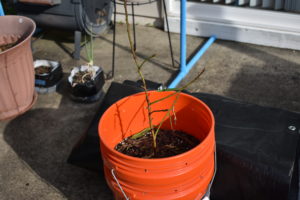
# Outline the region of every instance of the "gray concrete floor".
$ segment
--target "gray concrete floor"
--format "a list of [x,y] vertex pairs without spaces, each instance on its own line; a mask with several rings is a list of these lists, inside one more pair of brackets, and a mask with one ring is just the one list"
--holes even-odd
[[[87,104],[81,104],[73,102],[68,98],[66,78],[71,68],[85,62],[85,54],[82,50],[82,60],[74,61],[70,55],[73,50],[72,44],[73,40],[72,34],[54,31],[49,31],[44,34],[43,38],[35,41],[33,45],[34,53],[34,58],[57,60],[61,61],[65,75],[61,90],[57,93],[39,95],[37,102],[31,110],[13,120],[0,122],[0,200],[38,200],[42,199],[55,200],[65,199],[76,200],[107,200],[113,198],[103,179],[98,174],[65,163],[74,145],[87,128],[99,103]],[[206,70],[202,77],[188,89],[194,92],[203,92],[217,94],[246,102],[279,108],[296,112],[300,112],[300,51],[288,50],[217,40],[209,49],[182,83],[189,81],[205,66]],[[155,58],[144,66],[144,72],[147,79],[161,83],[165,83],[175,74],[177,69],[172,67],[169,52],[166,32],[150,27],[137,26],[137,53],[140,58],[144,58],[156,53]],[[138,79],[129,50],[124,24],[117,25],[116,68],[114,81],[134,80]],[[95,40],[95,63],[103,67],[106,74],[111,70],[112,52],[112,34],[108,33]],[[188,44],[187,51],[189,55],[202,44],[205,39],[196,37],[188,37]],[[172,39],[176,61],[179,62],[179,34],[172,34]],[[109,87],[110,81],[106,81],[105,90]]]

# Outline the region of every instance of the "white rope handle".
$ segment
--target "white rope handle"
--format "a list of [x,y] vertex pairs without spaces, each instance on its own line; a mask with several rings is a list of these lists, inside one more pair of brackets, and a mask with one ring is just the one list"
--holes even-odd
[[111,169],[111,173],[118,186],[122,193],[125,198],[125,200],[130,200],[129,197],[128,198],[125,192],[119,182],[114,172],[114,169]]
[[[217,157],[216,146],[215,144],[214,159],[215,165],[214,169],[214,173],[212,179],[209,184],[208,187],[208,188],[205,195],[204,196],[201,200],[210,200],[210,194],[211,188],[215,178],[217,170]],[[195,200],[198,200],[198,196]]]

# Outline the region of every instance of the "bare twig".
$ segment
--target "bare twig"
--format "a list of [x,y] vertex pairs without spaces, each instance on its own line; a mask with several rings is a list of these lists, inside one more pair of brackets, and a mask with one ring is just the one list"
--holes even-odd
[[152,102],[150,102],[150,105],[152,105],[166,99],[171,97],[181,92],[185,89],[190,85],[196,81],[203,73],[205,71],[205,67],[194,79],[184,86],[180,88],[175,88],[171,89],[159,90],[163,92],[164,91],[173,91],[176,93],[173,93],[160,99],[156,100]]
[[138,73],[142,80],[144,92],[145,94],[147,105],[148,117],[149,123],[149,127],[153,137],[153,146],[155,150],[157,146],[156,144],[156,141],[154,137],[154,132],[152,120],[151,114],[152,110],[151,108],[147,86],[144,76],[141,71],[142,64],[143,65],[146,61],[146,60],[139,64],[137,58],[134,48],[132,40],[130,31],[130,27],[128,19],[127,0],[124,0],[124,4],[125,15],[125,19],[127,27],[127,33],[131,51],[135,64],[137,68]]
[[163,109],[159,110],[153,110],[151,113],[151,114],[157,112],[167,112],[169,110],[167,109]]
[[[127,28],[127,34],[129,42],[131,53],[139,75],[142,81],[142,87],[144,91],[147,107],[146,106],[147,112],[147,116],[149,123],[149,127],[137,133],[130,137],[133,138],[138,138],[144,135],[150,131],[152,135],[153,139],[153,144],[154,154],[156,154],[157,150],[157,143],[156,141],[157,135],[163,123],[166,119],[169,116],[172,129],[173,129],[173,125],[171,117],[174,116],[175,123],[177,119],[175,113],[175,105],[177,102],[179,98],[179,93],[181,92],[190,85],[194,82],[201,76],[204,71],[204,69],[191,81],[189,83],[182,87],[177,89],[171,89],[161,90],[164,91],[173,91],[175,92],[152,102],[150,102],[148,89],[147,88],[147,84],[145,80],[144,76],[141,70],[144,64],[155,56],[156,55],[153,55],[145,59],[140,63],[139,63],[134,47],[131,36],[130,27],[128,19],[127,0],[124,0],[125,20]],[[156,110],[152,110],[152,105],[154,104],[162,101],[173,96],[175,95],[177,95],[176,96],[170,108],[166,109]],[[166,112],[162,119],[160,121],[158,126],[153,124],[152,118],[152,114],[157,112]]]
[[156,56],[154,53],[153,55],[145,59],[144,60],[138,67],[138,70],[141,70],[142,66],[148,61],[152,59],[152,58]]

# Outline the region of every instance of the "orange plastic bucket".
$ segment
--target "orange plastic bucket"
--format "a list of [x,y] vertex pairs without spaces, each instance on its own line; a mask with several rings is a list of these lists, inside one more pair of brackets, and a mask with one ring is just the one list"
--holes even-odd
[[[203,197],[214,174],[214,154],[215,148],[214,117],[208,106],[198,99],[187,94],[181,93],[175,106],[176,122],[173,126],[176,130],[180,130],[199,138],[202,142],[197,146],[189,151],[179,155],[166,158],[152,159],[145,159],[128,156],[114,150],[115,145],[127,137],[142,130],[148,126],[147,114],[145,97],[145,93],[139,93],[120,100],[111,106],[103,115],[99,124],[99,131],[101,152],[104,166],[104,171],[107,183],[114,193],[116,200],[125,199],[122,190],[130,200],[199,200]],[[173,96],[153,105],[153,110],[161,110],[170,108],[176,97]],[[148,94],[151,102],[169,95],[174,92],[161,92],[153,91]],[[165,113],[156,111],[153,115],[153,120],[154,124],[158,124]],[[167,119],[163,125],[163,129],[170,129],[169,119]]]

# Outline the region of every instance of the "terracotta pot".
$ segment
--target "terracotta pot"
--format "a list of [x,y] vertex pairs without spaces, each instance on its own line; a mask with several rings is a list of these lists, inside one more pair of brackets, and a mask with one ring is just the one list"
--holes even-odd
[[[124,199],[124,195],[120,188],[124,191],[127,197],[131,200],[199,200],[203,197],[214,174],[214,157],[215,147],[214,118],[212,113],[208,107],[200,100],[187,94],[181,93],[175,107],[175,111],[177,119],[174,129],[183,131],[199,139],[201,143],[191,150],[176,156],[166,158],[154,159],[145,159],[128,156],[114,150],[114,147],[125,138],[134,134],[148,127],[147,115],[145,97],[144,93],[139,93],[120,100],[111,106],[103,115],[100,121],[99,126],[100,145],[104,167],[105,177],[110,188],[112,189],[116,199]],[[173,96],[153,105],[153,110],[160,110],[170,108],[176,96]],[[154,91],[149,93],[151,102],[171,94],[173,92],[156,92]],[[154,112],[153,119],[154,124],[158,124],[165,113],[163,112]],[[169,118],[163,124],[163,129],[171,129]],[[118,180],[120,186],[118,185],[116,180]]]
[[28,18],[20,16],[0,16],[0,26],[2,27],[0,30],[0,45],[18,41],[17,45],[0,53],[0,120],[8,119],[16,116],[31,108],[36,99],[36,96],[34,88],[34,75],[33,60],[30,42],[31,37],[35,30],[35,23]]

